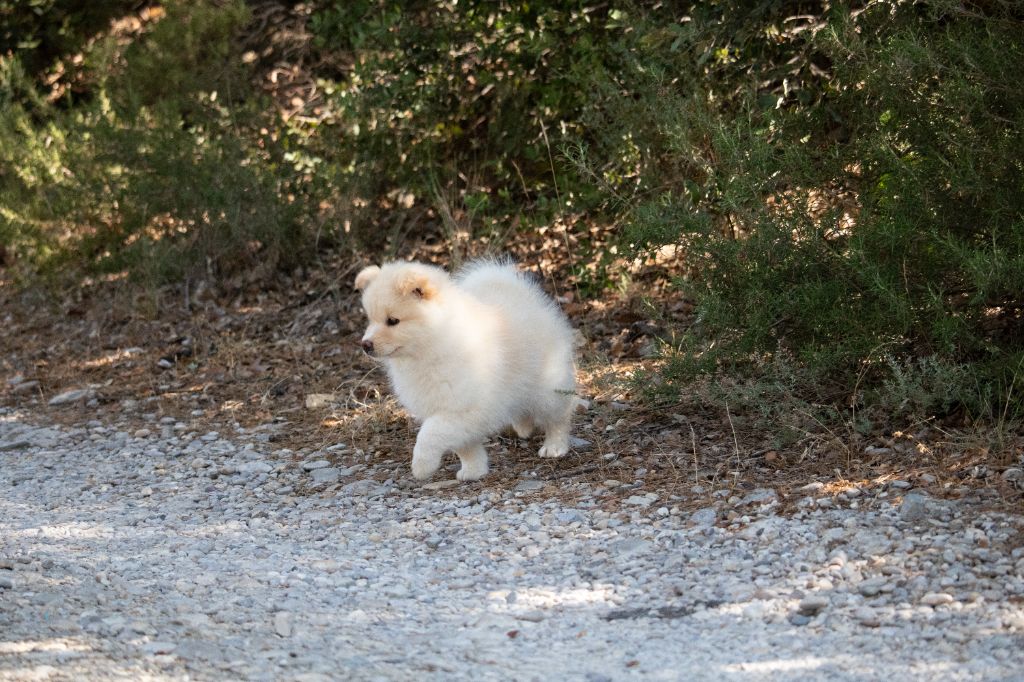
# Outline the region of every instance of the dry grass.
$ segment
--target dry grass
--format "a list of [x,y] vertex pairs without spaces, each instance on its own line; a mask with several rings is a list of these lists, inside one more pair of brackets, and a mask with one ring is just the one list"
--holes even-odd
[[[362,263],[338,255],[315,269],[280,277],[273,285],[239,281],[183,296],[181,291],[140,292],[120,282],[85,285],[58,303],[3,285],[0,289],[6,319],[0,350],[0,402],[24,409],[44,421],[75,423],[96,419],[132,428],[150,425],[153,417],[173,416],[198,432],[261,428],[272,434],[271,449],[290,449],[298,459],[317,451],[343,465],[373,460],[382,475],[405,481],[416,429],[389,394],[381,371],[357,346],[365,321],[349,279]],[[1024,453],[1019,436],[926,423],[890,425],[870,436],[805,418],[801,437],[782,448],[771,429],[729,406],[712,404],[698,389],[679,405],[657,408],[643,404],[633,392],[632,376],[659,361],[645,356],[655,336],[684,320],[692,307],[669,286],[673,263],[632,263],[632,281],[596,300],[580,300],[568,271],[574,247],[581,235],[594,239],[592,230],[565,229],[559,234],[519,233],[510,247],[523,265],[561,283],[561,302],[584,337],[580,353],[580,393],[590,406],[578,415],[574,434],[590,443],[559,460],[541,460],[534,455],[541,442],[500,434],[489,444],[493,475],[462,490],[508,489],[524,477],[550,481],[547,491],[569,499],[596,491],[609,507],[639,490],[613,485],[643,480],[642,492],[657,492],[665,505],[689,508],[706,505],[709,492],[725,489],[740,494],[756,487],[775,487],[787,506],[809,480],[827,483],[821,495],[903,479],[942,495],[960,495],[975,487],[992,486],[1002,504],[1019,507],[1022,494],[998,475]],[[61,390],[89,385],[95,387],[98,404],[53,408],[45,401]],[[402,255],[444,262],[444,248],[431,241]],[[332,394],[334,400],[320,407],[306,407],[310,394]],[[40,385],[26,392],[9,382],[17,376]],[[454,471],[455,457],[445,462]]]

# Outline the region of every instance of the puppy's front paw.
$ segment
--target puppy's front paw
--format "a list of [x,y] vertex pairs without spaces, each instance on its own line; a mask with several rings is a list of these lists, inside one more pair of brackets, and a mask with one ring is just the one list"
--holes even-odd
[[411,470],[414,477],[419,480],[424,480],[430,478],[436,472],[439,467],[439,462],[427,457],[418,457],[414,455],[411,465]]
[[488,472],[488,465],[485,459],[484,461],[463,462],[455,477],[460,481],[465,482],[475,481],[484,477]]
[[542,458],[558,458],[564,456],[568,451],[568,442],[564,441],[546,441],[538,452],[538,456]]

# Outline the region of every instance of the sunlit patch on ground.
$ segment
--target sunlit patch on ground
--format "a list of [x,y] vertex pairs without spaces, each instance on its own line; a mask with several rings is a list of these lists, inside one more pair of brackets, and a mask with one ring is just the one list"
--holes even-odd
[[73,651],[90,651],[91,647],[84,643],[72,638],[52,638],[54,639],[38,640],[0,641],[0,655],[11,654],[24,654],[40,652]]

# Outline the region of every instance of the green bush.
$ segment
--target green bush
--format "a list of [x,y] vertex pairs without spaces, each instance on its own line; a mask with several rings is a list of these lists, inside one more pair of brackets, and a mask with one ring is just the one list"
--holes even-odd
[[[554,211],[559,193],[588,191],[590,184],[579,182],[560,161],[559,148],[577,129],[579,113],[588,103],[586,80],[592,71],[601,70],[611,40],[625,30],[615,10],[593,9],[588,2],[460,2],[409,0],[401,2],[362,0],[358,2],[321,2],[310,23],[320,49],[351,66],[327,81],[335,127],[353,173],[377,180],[367,191],[376,197],[400,190],[430,202],[439,192],[455,192],[460,206],[477,213],[520,212],[525,201],[538,211]],[[326,157],[338,154],[324,148]]]
[[69,271],[127,272],[154,284],[194,277],[217,277],[261,265],[296,264],[312,241],[301,220],[313,201],[303,201],[304,179],[284,158],[283,143],[269,104],[253,89],[238,37],[249,17],[242,2],[213,5],[180,2],[166,5],[166,16],[129,41],[113,34],[92,44],[85,53],[81,80],[88,84],[88,97],[67,103],[43,98],[14,55],[0,61],[0,98],[9,102],[0,115],[0,146],[4,170],[0,171],[1,236],[22,263],[49,273]]
[[762,13],[731,12],[726,5],[704,5],[684,24],[641,23],[629,37],[625,70],[594,90],[603,94],[587,126],[592,139],[576,157],[604,184],[628,227],[623,239],[639,250],[672,242],[682,246],[691,276],[683,287],[698,300],[698,320],[670,358],[659,394],[670,399],[694,376],[725,369],[772,378],[759,358],[782,353],[807,371],[793,393],[806,400],[935,414],[965,406],[975,416],[993,416],[1020,395],[1018,378],[1024,353],[1021,292],[1024,286],[1024,174],[1019,152],[1024,146],[1024,93],[1015,83],[1024,65],[1024,20],[1009,6],[988,3],[985,10],[952,1],[816,8],[787,23],[783,2]]
[[[403,234],[541,224],[566,212],[619,226],[617,253],[635,254],[675,243],[685,272],[680,288],[698,303],[694,324],[673,333],[653,397],[672,400],[696,378],[733,375],[741,388],[731,399],[780,403],[784,394],[805,405],[926,415],[956,412],[1003,418],[1021,407],[1020,369],[1024,364],[1024,138],[1024,17],[1017,3],[991,2],[585,2],[317,0],[294,7],[289,17],[306,17],[306,42],[290,53],[311,77],[316,95],[301,116],[282,116],[257,83],[265,78],[273,17],[238,0],[166,3],[163,17],[136,30],[100,30],[136,3],[0,2],[0,239],[24,270],[129,272],[159,282],[296,264],[311,255],[317,235],[399,247]],[[610,256],[583,240],[575,273],[582,294],[598,295],[620,278]]]

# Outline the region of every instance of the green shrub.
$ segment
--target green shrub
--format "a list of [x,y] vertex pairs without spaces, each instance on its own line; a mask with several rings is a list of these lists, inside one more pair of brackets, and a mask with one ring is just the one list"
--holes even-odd
[[4,207],[0,235],[22,262],[52,273],[85,269],[101,272],[129,271],[134,277],[158,283],[199,276],[217,277],[261,265],[290,265],[301,261],[312,240],[301,219],[312,210],[302,174],[284,160],[285,150],[270,107],[252,87],[252,78],[244,63],[239,33],[249,18],[244,5],[238,1],[222,5],[168,3],[165,16],[130,42],[114,34],[92,44],[85,55],[82,79],[91,86],[89,97],[68,107],[42,99],[14,56],[1,61],[0,97],[11,103],[0,114],[0,146],[5,170],[0,172],[0,202]]
[[[129,34],[100,29],[136,3],[0,2],[0,239],[25,269],[121,271],[159,282],[293,264],[309,257],[316,235],[399,246],[403,236],[541,223],[567,212],[619,225],[617,255],[677,244],[685,275],[680,289],[698,303],[693,325],[673,333],[660,379],[650,382],[659,399],[673,399],[692,381],[728,373],[742,379],[730,400],[779,402],[785,393],[804,405],[933,415],[965,409],[975,416],[1012,415],[1021,404],[1020,370],[1024,356],[1024,138],[1024,18],[1017,3],[932,0],[925,2],[500,2],[429,0],[314,0],[289,15],[308,18],[300,60],[316,84],[310,115],[282,117],[256,84],[264,53],[244,56],[267,17],[255,21],[243,1],[165,3],[165,16]],[[620,279],[610,256],[583,240],[574,274],[582,294],[598,296]]]
[[698,300],[698,319],[669,358],[660,395],[670,397],[699,373],[726,370],[771,378],[758,358],[783,353],[807,373],[792,387],[797,398],[843,405],[849,401],[924,414],[940,414],[961,406],[978,416],[991,415],[1021,393],[1008,390],[1017,382],[1024,343],[1021,294],[1024,288],[1024,174],[1019,152],[1024,146],[1024,92],[1015,84],[1024,64],[1024,20],[1008,6],[989,3],[984,10],[950,2],[809,8],[805,17],[785,19],[784,2],[744,15],[727,4],[701,5],[686,23],[642,23],[626,38],[624,71],[595,89],[601,97],[587,123],[586,167],[604,184],[628,227],[622,239],[638,250],[678,242],[691,275],[683,288]]
[[337,112],[335,124],[353,173],[377,179],[368,191],[376,197],[398,190],[429,201],[439,188],[453,193],[469,212],[478,212],[484,198],[488,213],[520,212],[525,201],[538,211],[559,210],[558,195],[589,191],[561,162],[558,149],[578,125],[579,112],[589,103],[584,81],[590,72],[601,69],[610,41],[625,30],[614,10],[592,8],[589,2],[459,2],[410,0],[402,2],[363,0],[356,2],[321,2],[310,23],[321,49],[352,65],[345,73],[329,80],[330,104]]

